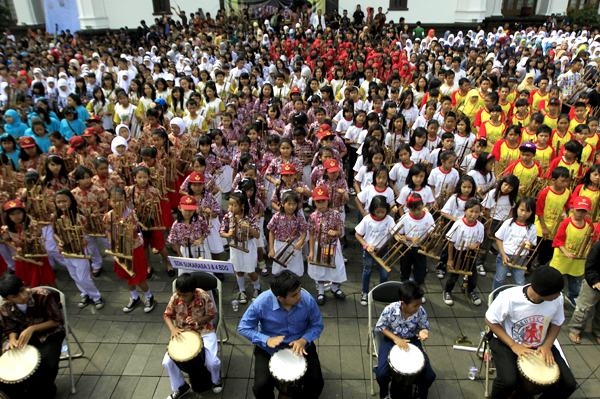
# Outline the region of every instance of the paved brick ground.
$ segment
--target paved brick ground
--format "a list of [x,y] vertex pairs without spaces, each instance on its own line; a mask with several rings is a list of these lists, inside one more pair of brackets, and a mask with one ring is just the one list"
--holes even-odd
[[[126,285],[113,274],[111,263],[105,258],[103,276],[95,280],[106,302],[104,309],[97,311],[89,307],[83,310],[78,310],[79,293],[65,270],[57,270],[58,287],[66,293],[71,326],[85,349],[85,357],[73,361],[77,393],[71,396],[68,369],[62,367],[57,381],[59,398],[120,399],[165,399],[171,392],[168,377],[161,364],[169,338],[169,332],[162,319],[162,313],[171,295],[171,281],[159,256],[153,256],[152,261],[159,273],[148,283],[158,303],[152,313],[146,315],[140,306],[128,315],[121,310],[129,298]],[[350,258],[347,265],[348,281],[342,287],[348,298],[344,301],[337,301],[329,293],[325,305],[321,308],[325,329],[317,343],[325,382],[322,398],[370,398],[370,373],[367,336],[368,327],[367,308],[360,305],[360,292],[362,272],[362,255],[357,242],[352,236],[348,248],[343,251]],[[432,272],[428,273],[425,286],[427,302],[424,306],[428,314],[431,327],[430,337],[425,346],[437,378],[430,392],[430,398],[484,398],[484,383],[481,378],[471,382],[467,377],[469,367],[474,365],[479,368],[479,362],[474,353],[452,350],[453,341],[463,332],[476,344],[484,327],[484,314],[487,307],[487,296],[491,290],[494,266],[490,255],[486,268],[493,271],[487,277],[479,277],[478,292],[483,302],[479,307],[471,305],[456,287],[454,296],[455,306],[449,307],[442,302],[442,282]],[[237,291],[235,279],[228,274],[223,285],[224,316],[230,340],[222,347],[222,374],[224,381],[224,390],[219,396],[210,392],[197,397],[252,398],[253,366],[252,345],[235,331],[246,306],[240,306],[239,312],[233,312],[230,305]],[[572,397],[583,398],[600,397],[600,349],[589,332],[582,334],[582,345],[572,345],[563,329],[560,334],[559,339],[580,387]],[[315,295],[317,287],[306,275],[302,280],[304,288]],[[352,205],[353,214],[347,218],[347,228],[355,227],[355,207]],[[397,265],[390,275],[391,280],[400,280]],[[262,286],[267,287],[271,277],[261,277]],[[376,271],[372,277],[372,287],[379,281]],[[572,310],[566,310],[568,324]],[[435,268],[431,261],[428,266],[431,272]],[[377,317],[383,308],[382,305],[377,307]],[[248,280],[248,293],[253,290]],[[374,389],[378,397],[377,383]]]

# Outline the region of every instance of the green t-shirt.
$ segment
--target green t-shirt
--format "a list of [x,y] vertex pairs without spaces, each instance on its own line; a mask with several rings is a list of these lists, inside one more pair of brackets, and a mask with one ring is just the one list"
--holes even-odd
[[412,36],[413,40],[417,38],[422,39],[424,38],[424,29],[421,27],[415,27],[417,28],[413,29],[413,34]]

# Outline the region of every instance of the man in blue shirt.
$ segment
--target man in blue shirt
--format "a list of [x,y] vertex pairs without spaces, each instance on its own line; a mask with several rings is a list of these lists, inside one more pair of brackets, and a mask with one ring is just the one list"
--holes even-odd
[[271,283],[271,289],[261,294],[248,308],[238,326],[239,333],[248,339],[251,343],[256,345],[254,350],[255,362],[255,380],[253,391],[256,398],[265,399],[274,398],[274,380],[270,374],[269,363],[271,356],[280,349],[291,348],[295,354],[306,356],[307,370],[301,382],[301,390],[293,393],[299,397],[310,398],[318,398],[322,391],[324,383],[319,360],[314,343],[323,330],[322,316],[316,302],[312,296],[306,292],[302,291],[299,278],[290,271],[286,270],[275,277]]

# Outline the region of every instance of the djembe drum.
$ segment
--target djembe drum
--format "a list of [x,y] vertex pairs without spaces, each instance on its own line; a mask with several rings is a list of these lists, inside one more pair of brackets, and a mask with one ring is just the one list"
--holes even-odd
[[211,377],[209,372],[205,366],[205,355],[202,337],[196,331],[186,331],[179,334],[179,336],[169,342],[168,347],[168,354],[181,371],[185,372],[189,375],[190,385],[195,392],[204,392],[212,387]]
[[421,350],[415,345],[408,343],[409,350],[405,351],[396,345],[391,349],[388,355],[388,361],[390,368],[392,379],[404,387],[409,387],[416,383],[417,380],[425,368],[425,358]]
[[35,347],[31,345],[27,345],[21,349],[12,349],[5,352],[0,358],[0,381],[6,384],[15,385],[16,391],[25,390],[30,387],[33,382],[29,379],[34,375],[40,364],[41,358],[39,350]]
[[303,355],[295,355],[291,349],[283,349],[273,354],[269,362],[269,369],[271,374],[275,381],[275,384],[279,392],[279,399],[287,399],[292,398],[294,394],[300,391],[301,387],[301,381],[307,370],[307,362]]
[[517,360],[517,365],[521,379],[521,389],[526,392],[533,395],[541,393],[557,382],[560,377],[560,371],[556,363],[552,366],[547,366],[543,360],[541,353],[536,353],[526,358],[524,355]]

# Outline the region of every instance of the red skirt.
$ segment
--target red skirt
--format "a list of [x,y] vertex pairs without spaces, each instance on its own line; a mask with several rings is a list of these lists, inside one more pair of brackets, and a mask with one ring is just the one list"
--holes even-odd
[[37,258],[36,260],[42,261],[43,265],[39,266],[32,263],[26,262],[19,260],[15,260],[15,275],[19,277],[23,282],[25,287],[32,287],[45,286],[54,282],[55,280],[55,275],[47,258]]
[[0,277],[8,268],[8,264],[7,264],[2,256],[0,256]]
[[139,246],[133,250],[133,270],[135,274],[135,277],[131,277],[120,265],[114,262],[114,270],[119,278],[124,280],[127,279],[127,284],[132,285],[138,285],[142,282],[146,281],[148,273],[146,259],[143,246]]
[[161,230],[153,230],[152,233],[151,237],[147,238],[143,238],[144,243],[143,248],[147,248],[149,244],[153,249],[160,250],[165,247],[165,243],[163,231]]
[[169,230],[174,222],[174,220],[170,206],[170,202],[161,200],[160,202],[162,218],[163,218],[163,225]]

